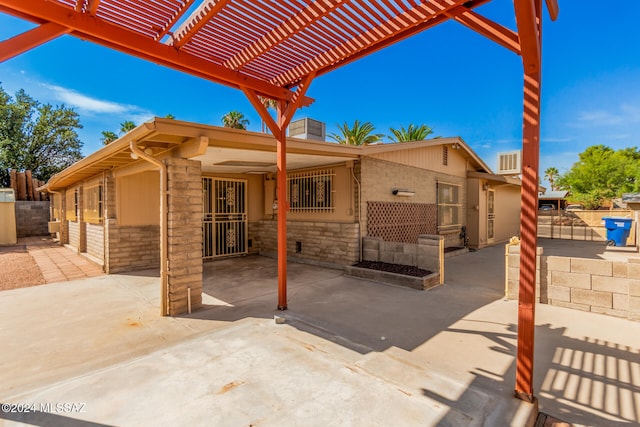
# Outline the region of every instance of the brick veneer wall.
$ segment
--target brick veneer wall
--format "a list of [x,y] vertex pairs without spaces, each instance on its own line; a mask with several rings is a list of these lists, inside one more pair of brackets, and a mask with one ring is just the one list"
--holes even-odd
[[[351,223],[310,222],[296,221],[287,221],[287,256],[292,260],[305,261],[331,265],[348,265],[358,261],[359,257],[358,232],[358,224]],[[259,253],[268,256],[275,256],[277,252],[277,220],[263,220],[253,226],[258,230],[257,234],[259,238]],[[297,247],[296,242],[301,242],[301,251],[296,253]]]
[[106,263],[105,268],[106,272],[110,274],[145,269],[159,269],[160,265],[160,248],[159,243],[160,237],[159,226],[155,225],[135,226],[117,226],[112,218],[107,225],[106,244],[108,255],[105,259]]
[[203,214],[202,193],[201,164],[197,161],[171,158],[167,160],[168,184],[168,257],[169,266],[168,289],[169,296],[168,305],[170,315],[175,315],[187,312],[188,308],[187,296],[190,289],[192,311],[198,309],[202,304],[203,269],[202,252],[202,218]]
[[80,221],[67,221],[68,233],[68,239],[67,243],[71,246],[75,248],[80,248]]
[[87,243],[86,247],[87,249],[87,253],[95,258],[102,264],[104,263],[104,228],[102,224],[86,224],[86,237]]
[[[640,259],[632,259],[619,261],[552,256],[544,256],[542,248],[538,248],[536,299],[539,302],[557,306],[627,318],[640,321]],[[509,246],[508,267],[508,298],[518,299],[520,246]]]
[[[466,177],[457,176],[409,166],[383,160],[365,157],[361,161],[361,166],[355,170],[359,173],[362,189],[362,210],[361,208],[363,230],[367,230],[367,202],[371,201],[380,202],[409,203],[428,203],[433,204],[437,203],[437,182],[440,181],[460,186],[459,202],[462,206],[459,214],[462,221],[466,223],[467,187]],[[461,246],[463,243],[459,237],[461,229],[457,229],[444,231],[439,234],[445,235],[445,246]],[[407,189],[415,191],[415,195],[408,200],[391,194],[394,188]]]
[[49,201],[15,201],[16,233],[17,237],[43,236],[49,234],[48,229],[48,224],[50,216],[49,205]]

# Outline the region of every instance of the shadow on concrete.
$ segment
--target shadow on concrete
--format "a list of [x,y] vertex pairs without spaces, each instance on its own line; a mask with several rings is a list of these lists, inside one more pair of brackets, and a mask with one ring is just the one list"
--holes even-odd
[[[534,393],[539,400],[540,410],[574,424],[592,426],[623,427],[640,421],[640,384],[634,380],[640,366],[639,350],[607,341],[586,338],[576,339],[565,335],[566,328],[545,324],[536,326],[535,376]],[[468,329],[448,328],[447,332],[465,336],[478,335],[492,343],[489,348],[498,355],[508,355],[514,360],[504,372],[491,372],[479,366],[470,371],[475,377],[463,394],[454,401],[435,390],[422,389],[423,395],[453,408],[458,408],[473,405],[477,398],[475,390],[479,389],[492,391],[498,395],[509,395],[515,383],[517,325],[509,324],[500,332],[479,331]],[[457,425],[459,414],[451,410],[441,421],[439,425]],[[487,413],[488,425],[510,425],[509,419],[496,419]],[[496,415],[503,417],[508,411],[497,411]]]
[[[40,404],[38,408],[30,409],[26,412],[23,405],[11,404],[7,404],[1,403],[3,409],[0,413],[0,419],[28,425],[53,427],[57,426],[64,427],[111,427],[110,425],[71,418],[54,412],[47,412],[40,410]],[[58,410],[53,402],[50,406],[53,411]],[[4,408],[10,409],[6,412]]]

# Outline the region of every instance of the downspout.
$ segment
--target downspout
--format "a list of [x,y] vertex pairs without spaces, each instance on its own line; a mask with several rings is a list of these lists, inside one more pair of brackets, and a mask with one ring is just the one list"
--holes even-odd
[[351,170],[351,174],[357,185],[358,189],[358,220],[359,242],[359,262],[363,261],[363,253],[362,232],[361,209],[362,203],[362,199],[361,186],[359,181],[355,175],[354,171],[355,167],[355,163]]
[[161,289],[161,315],[166,317],[169,313],[168,306],[168,262],[167,257],[168,253],[167,246],[167,226],[168,224],[166,210],[167,212],[167,169],[164,162],[152,156],[147,154],[138,147],[136,141],[132,140],[130,143],[131,152],[140,158],[158,167],[160,175],[160,267]]

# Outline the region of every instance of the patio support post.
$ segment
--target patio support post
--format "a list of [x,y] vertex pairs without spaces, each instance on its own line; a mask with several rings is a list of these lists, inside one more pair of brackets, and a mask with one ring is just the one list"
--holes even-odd
[[520,231],[521,237],[518,312],[517,353],[515,395],[522,400],[533,402],[534,331],[535,323],[537,224],[538,206],[539,171],[540,105],[541,83],[541,0],[515,0],[514,4],[519,32],[524,70],[524,102],[523,127],[522,172],[521,225]]
[[286,215],[289,209],[286,190],[287,184],[286,161],[286,124],[283,128],[284,118],[284,102],[279,100],[277,108],[277,114],[278,132],[273,134],[276,138],[277,174],[277,201],[278,205],[277,216],[277,252],[278,274],[278,299],[277,310],[287,310],[287,236]]
[[309,100],[304,97],[316,73],[311,73],[301,80],[291,100],[277,99],[277,115],[276,120],[270,115],[262,100],[255,91],[247,87],[240,87],[271,131],[276,140],[277,191],[276,191],[278,207],[277,214],[277,241],[278,285],[278,299],[277,310],[287,310],[287,237],[286,214],[289,209],[287,198],[286,143],[286,130],[295,112]]

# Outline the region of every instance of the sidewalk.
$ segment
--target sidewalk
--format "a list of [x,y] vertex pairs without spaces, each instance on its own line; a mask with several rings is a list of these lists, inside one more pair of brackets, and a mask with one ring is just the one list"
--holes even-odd
[[99,276],[104,274],[101,266],[91,261],[87,258],[65,247],[58,244],[49,238],[43,237],[30,237],[19,239],[18,244],[26,246],[28,252],[33,258],[40,270],[46,283],[50,283],[73,280]]

